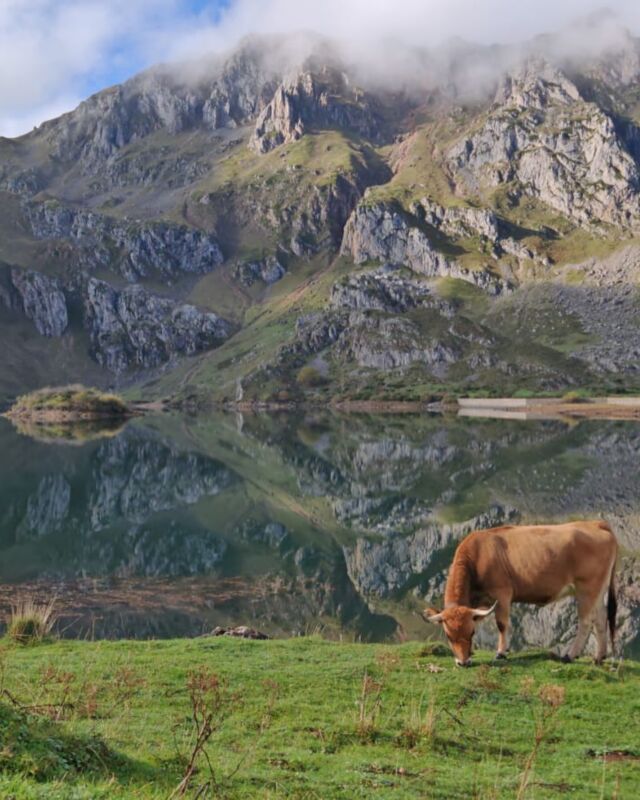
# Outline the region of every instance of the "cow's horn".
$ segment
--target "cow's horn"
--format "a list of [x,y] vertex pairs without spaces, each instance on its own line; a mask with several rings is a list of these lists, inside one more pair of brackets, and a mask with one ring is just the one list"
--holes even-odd
[[487,609],[473,609],[473,619],[482,619],[494,612],[497,605],[497,600],[491,607]]
[[431,623],[441,623],[443,619],[443,612],[437,612],[437,610],[430,608],[428,608],[423,611],[423,618],[427,621]]

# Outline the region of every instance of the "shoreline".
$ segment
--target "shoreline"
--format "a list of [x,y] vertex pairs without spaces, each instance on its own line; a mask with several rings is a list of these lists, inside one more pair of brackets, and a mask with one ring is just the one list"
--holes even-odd
[[228,402],[213,405],[224,410],[249,413],[293,411],[297,409],[315,410],[328,408],[335,411],[348,413],[407,414],[425,413],[434,414],[450,414],[456,416],[501,418],[509,419],[528,418],[563,418],[640,419],[640,397],[620,395],[602,398],[588,398],[570,401],[559,398],[540,397],[536,398],[463,398],[444,404],[436,401],[370,400],[329,400],[325,402],[283,402],[254,401]]
[[461,398],[443,404],[437,401],[393,400],[339,400],[291,402],[247,401],[216,403],[196,407],[175,405],[162,401],[137,402],[131,404],[123,413],[43,409],[26,411],[9,409],[0,415],[10,421],[30,423],[37,425],[127,421],[151,413],[189,412],[198,414],[211,410],[251,413],[292,412],[298,410],[316,411],[329,409],[340,413],[369,414],[436,414],[475,418],[518,419],[583,419],[640,420],[640,397],[619,395],[603,398],[591,398],[569,401],[558,398],[541,397],[535,398]]
[[587,398],[569,401],[562,398],[461,398],[458,402],[458,415],[477,418],[528,419],[562,418],[567,419],[581,419],[640,420],[640,397],[614,396],[610,397]]
[[117,414],[109,413],[74,411],[54,411],[50,410],[32,411],[28,412],[22,411],[16,412],[9,410],[1,415],[11,421],[28,422],[39,424],[109,421],[123,421],[136,416],[141,416],[144,412],[131,409],[126,412]]

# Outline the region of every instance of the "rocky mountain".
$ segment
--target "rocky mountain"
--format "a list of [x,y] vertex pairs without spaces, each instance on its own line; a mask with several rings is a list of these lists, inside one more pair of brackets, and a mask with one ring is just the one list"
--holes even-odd
[[[0,329],[7,330],[4,374],[16,361],[35,360],[22,389],[63,378],[50,365],[73,362],[74,372],[105,384],[138,385],[145,396],[199,399],[289,399],[327,396],[413,398],[444,390],[562,390],[584,384],[603,391],[638,387],[640,182],[640,42],[620,28],[612,45],[580,54],[563,47],[563,33],[539,38],[520,48],[485,48],[459,42],[449,48],[414,54],[425,72],[381,77],[366,70],[339,43],[308,35],[251,37],[227,55],[186,64],[158,66],[88,99],[76,109],[15,140],[0,139]],[[17,382],[2,378],[0,393],[11,395]],[[580,23],[585,30],[602,23],[592,17]],[[314,379],[297,379],[303,366]]]

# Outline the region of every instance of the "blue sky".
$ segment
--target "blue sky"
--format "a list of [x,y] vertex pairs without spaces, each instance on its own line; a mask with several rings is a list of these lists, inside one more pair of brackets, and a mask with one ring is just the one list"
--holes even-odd
[[46,119],[70,109],[91,93],[124,80],[144,68],[159,61],[183,55],[180,44],[202,32],[217,30],[232,0],[0,0],[0,135],[19,135]]
[[[84,97],[107,86],[119,83],[153,63],[157,54],[152,50],[146,51],[137,47],[137,38],[134,31],[133,34],[114,41],[109,48],[104,61],[99,68],[80,75],[78,81],[78,87]],[[183,30],[202,27],[210,27],[219,24],[222,15],[232,0],[180,0],[176,4],[171,4],[164,10],[159,6],[154,15],[158,17],[151,22],[161,31],[169,29],[174,25]]]
[[[434,45],[454,35],[485,43],[523,40],[542,32],[557,30],[574,19],[602,6],[603,0],[383,0],[0,0],[0,136],[16,136],[29,131],[32,127],[75,107],[79,102],[93,92],[122,81],[147,66],[160,61],[179,60],[230,48],[240,37],[249,33],[313,30],[348,41],[351,52],[375,58],[377,70],[386,69],[380,39],[392,37],[412,45]],[[608,0],[607,4],[637,33],[640,29],[640,0]]]

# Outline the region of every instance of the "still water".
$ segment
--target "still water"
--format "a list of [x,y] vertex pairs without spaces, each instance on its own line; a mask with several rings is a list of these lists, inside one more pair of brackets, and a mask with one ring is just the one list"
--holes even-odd
[[[78,438],[65,438],[65,431],[17,431],[6,420],[0,420],[0,610],[4,613],[19,596],[57,597],[58,627],[65,637],[159,637],[203,634],[217,625],[247,624],[278,636],[318,633],[325,636],[374,641],[423,638],[433,633],[417,614],[426,602],[437,601],[443,592],[445,573],[458,540],[471,530],[509,522],[559,521],[582,517],[603,517],[611,523],[624,550],[619,569],[621,638],[628,653],[640,653],[640,424],[631,422],[470,420],[413,414],[373,416],[358,414],[291,413],[246,415],[160,416],[135,420],[119,430],[97,432],[81,430]],[[518,609],[513,643],[547,646],[567,641],[573,633],[573,600],[542,609]],[[484,642],[493,635],[488,623]]]

